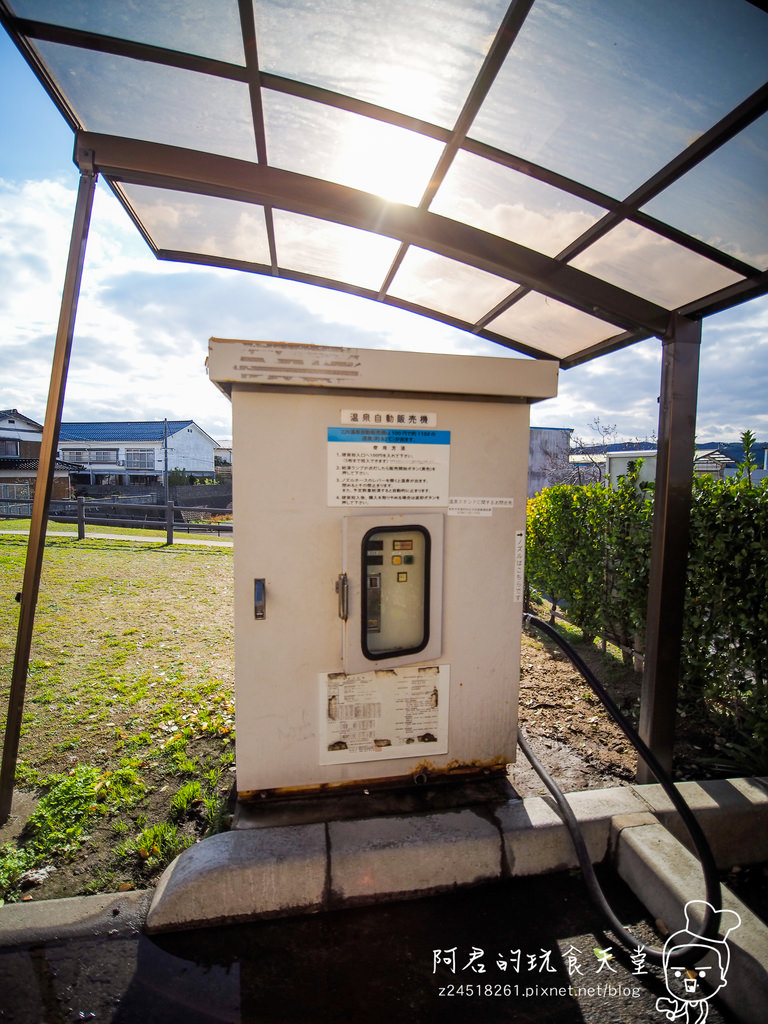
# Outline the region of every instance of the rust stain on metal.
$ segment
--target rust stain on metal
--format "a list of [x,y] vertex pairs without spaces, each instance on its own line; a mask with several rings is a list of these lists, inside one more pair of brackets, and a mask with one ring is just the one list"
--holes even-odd
[[327,796],[357,791],[409,789],[417,785],[417,781],[436,784],[484,779],[494,775],[505,775],[509,758],[498,756],[490,759],[465,761],[454,760],[445,765],[437,766],[428,759],[420,762],[406,774],[366,780],[347,780],[292,787],[282,787],[260,790],[238,791],[238,801],[245,803],[256,803],[272,799],[284,799]]

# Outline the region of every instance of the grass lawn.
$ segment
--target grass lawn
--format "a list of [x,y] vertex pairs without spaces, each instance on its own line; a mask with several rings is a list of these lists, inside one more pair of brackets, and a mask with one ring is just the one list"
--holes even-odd
[[[16,786],[41,797],[26,829],[0,846],[0,898],[64,896],[152,885],[167,862],[196,838],[226,826],[226,799],[234,780],[234,734],[232,588],[232,551],[227,548],[170,547],[129,541],[73,539],[51,534],[47,542],[31,655]],[[22,583],[27,538],[0,534],[0,718],[4,727],[19,609],[14,597]],[[30,886],[30,872],[53,867],[41,883]]]

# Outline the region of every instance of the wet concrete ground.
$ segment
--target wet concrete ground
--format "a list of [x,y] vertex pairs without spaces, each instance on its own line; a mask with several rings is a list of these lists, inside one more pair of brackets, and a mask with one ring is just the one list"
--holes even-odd
[[[603,929],[578,875],[568,873],[513,880],[433,898],[232,927],[154,936],[116,934],[0,951],[0,1022],[61,1024],[89,1019],[120,1024],[209,1024],[226,1021],[253,1024],[350,1024],[456,1022],[533,1022],[551,1024],[667,1021],[656,1008],[657,997],[666,995],[660,968],[633,961]],[[619,880],[603,879],[622,920],[649,941],[653,940],[642,908]],[[708,1024],[733,1024],[734,1018],[712,1003]],[[592,951],[610,948],[613,958],[604,963]]]

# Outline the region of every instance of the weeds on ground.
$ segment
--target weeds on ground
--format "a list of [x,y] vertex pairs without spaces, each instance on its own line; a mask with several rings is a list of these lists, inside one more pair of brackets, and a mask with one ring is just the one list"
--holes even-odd
[[[28,884],[28,872],[55,866],[59,896],[148,884],[175,854],[203,835],[228,827],[227,796],[233,780],[234,724],[232,665],[232,558],[230,550],[177,549],[101,541],[53,540],[47,544],[31,658],[16,787],[41,794],[34,815],[18,838],[0,846],[0,900],[17,899]],[[20,589],[26,541],[0,537],[0,582],[8,594]],[[0,665],[11,666],[18,604],[0,603]],[[201,792],[193,813],[174,818],[170,804],[187,782],[198,782]],[[0,716],[11,671],[0,666]]]
[[195,841],[192,836],[181,834],[178,828],[169,822],[160,822],[143,829],[139,835],[118,847],[118,857],[136,858],[140,871],[146,875],[161,871],[180,853]]
[[22,845],[7,843],[0,847],[0,899],[16,896],[26,874],[55,858],[66,859],[79,848],[87,832],[89,824],[102,810],[97,803],[98,770],[90,766],[79,766],[68,774],[51,776],[46,782],[46,790],[29,820],[22,835]]

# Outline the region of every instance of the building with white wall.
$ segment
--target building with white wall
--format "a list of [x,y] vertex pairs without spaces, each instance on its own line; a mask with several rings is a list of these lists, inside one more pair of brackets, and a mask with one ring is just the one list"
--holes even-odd
[[[736,442],[719,442],[711,444],[701,443],[696,445],[693,460],[694,476],[710,476],[717,480],[722,480],[739,474],[744,460],[743,444]],[[628,474],[630,462],[640,463],[638,476],[639,482],[654,482],[656,474],[657,448],[652,448],[629,451],[609,451],[605,452],[606,468],[605,479],[612,487],[616,487],[620,477]],[[756,442],[753,452],[753,463],[755,467],[750,474],[752,483],[756,484],[768,477],[768,442]]]
[[43,430],[43,426],[15,409],[0,410],[0,457],[15,458],[38,458]]
[[59,439],[59,458],[82,465],[82,472],[73,475],[73,482],[92,484],[146,484],[162,482],[166,472],[181,471],[194,480],[214,478],[214,458],[217,442],[190,419],[180,421],[172,420],[125,422],[84,423],[62,422]]
[[[14,511],[22,514],[27,511],[26,507],[14,508],[10,503],[16,501],[25,502],[34,497],[42,439],[43,426],[15,409],[0,410],[0,511]],[[55,460],[52,483],[52,496],[56,498],[70,498],[69,473],[77,467]]]

